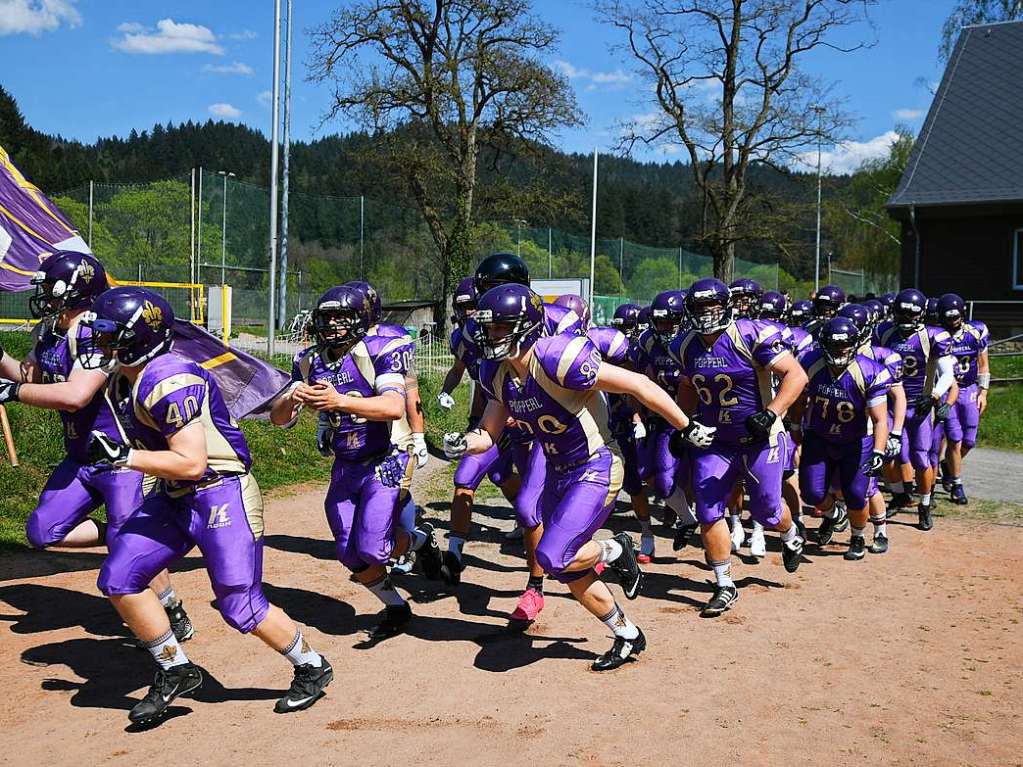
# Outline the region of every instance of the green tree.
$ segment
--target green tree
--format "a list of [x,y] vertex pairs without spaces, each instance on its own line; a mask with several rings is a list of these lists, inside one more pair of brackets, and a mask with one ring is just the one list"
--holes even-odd
[[957,0],[955,6],[943,25],[939,52],[942,59],[947,61],[955,45],[962,27],[974,24],[1008,21],[1023,18],[1023,0]]

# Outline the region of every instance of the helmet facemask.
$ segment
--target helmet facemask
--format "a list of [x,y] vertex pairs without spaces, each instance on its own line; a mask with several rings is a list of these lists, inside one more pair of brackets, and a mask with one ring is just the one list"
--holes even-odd
[[326,349],[334,353],[339,357],[343,356],[360,340],[365,336],[365,330],[361,327],[357,313],[352,309],[340,306],[339,302],[332,302],[338,305],[322,304],[315,309],[312,316],[313,331],[321,350]]
[[492,310],[481,309],[476,311],[474,318],[477,328],[475,340],[485,360],[499,361],[517,357],[532,346],[539,334],[540,322],[530,322],[529,318],[524,316],[516,319],[503,319],[495,320]]
[[894,315],[897,326],[904,333],[912,333],[917,331],[923,327],[924,321],[924,311],[921,307],[913,306],[900,306],[895,309]]
[[700,334],[708,335],[720,332],[726,329],[732,323],[732,313],[730,305],[722,303],[720,300],[704,301],[695,300],[692,305],[690,316],[692,327]]

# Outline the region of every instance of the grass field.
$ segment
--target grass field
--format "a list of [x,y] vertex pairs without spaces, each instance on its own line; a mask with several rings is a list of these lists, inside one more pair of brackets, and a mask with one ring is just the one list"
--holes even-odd
[[[20,469],[12,470],[4,464],[0,474],[0,544],[24,545],[24,520],[36,503],[39,492],[51,470],[63,457],[59,419],[56,413],[32,409],[16,404],[7,407],[21,462]],[[266,421],[248,420],[241,424],[253,454],[255,475],[264,490],[311,481],[327,481],[331,463],[315,450],[315,418],[306,412],[291,432],[283,432]],[[990,408],[981,426],[980,445],[987,447],[1023,450],[1023,384],[994,388],[990,394]],[[464,429],[468,385],[459,386],[455,393],[456,407],[450,411],[443,411],[435,402],[441,379],[425,378],[420,384],[427,425],[427,440],[433,451],[439,452],[443,432]],[[420,503],[449,499],[453,465],[436,474],[429,487],[419,493]],[[29,349],[28,333],[6,332],[2,336],[3,347],[11,354],[21,359]],[[1023,376],[1023,357],[993,359],[994,377]],[[1014,509],[998,507],[983,513],[978,506],[978,515],[996,517],[1017,516]],[[498,496],[500,492],[485,481],[478,492],[480,500]]]

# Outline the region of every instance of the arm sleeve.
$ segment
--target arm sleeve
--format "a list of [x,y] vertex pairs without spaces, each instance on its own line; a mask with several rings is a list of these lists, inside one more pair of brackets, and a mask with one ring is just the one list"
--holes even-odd
[[377,394],[381,394],[387,391],[405,392],[405,381],[410,371],[414,354],[414,346],[408,336],[390,341],[373,360],[375,377],[374,389]]
[[952,357],[946,355],[939,358],[937,362],[937,377],[932,388],[932,396],[939,398],[945,394],[950,388],[955,379],[954,370],[954,363]]
[[887,395],[892,383],[891,375],[887,368],[881,367],[867,388],[866,397],[868,407],[872,407],[876,405],[886,403],[887,399]]

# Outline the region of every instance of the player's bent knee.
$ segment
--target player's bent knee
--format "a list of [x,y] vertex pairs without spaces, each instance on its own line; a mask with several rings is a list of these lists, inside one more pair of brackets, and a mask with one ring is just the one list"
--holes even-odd
[[60,539],[56,537],[53,526],[49,526],[44,523],[40,514],[33,512],[26,522],[26,537],[29,543],[33,548],[41,550],[53,545]]
[[116,561],[112,561],[113,557],[108,557],[101,568],[97,581],[97,587],[102,594],[107,597],[136,594],[141,593],[147,588],[152,579],[152,575],[125,567],[119,567]]
[[269,604],[260,585],[255,584],[250,586],[242,586],[218,593],[216,603],[217,608],[228,625],[241,633],[246,634],[252,631],[265,619],[269,609]]

